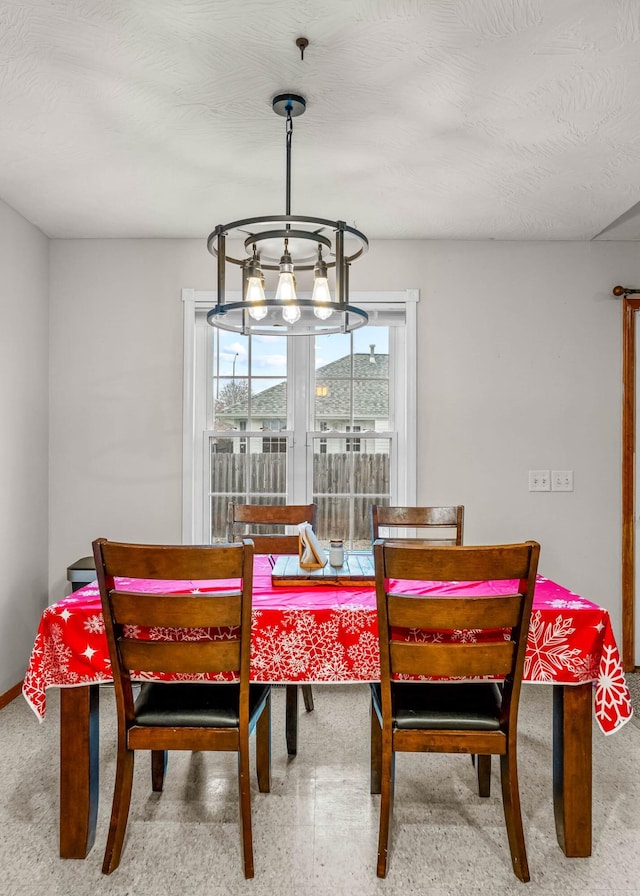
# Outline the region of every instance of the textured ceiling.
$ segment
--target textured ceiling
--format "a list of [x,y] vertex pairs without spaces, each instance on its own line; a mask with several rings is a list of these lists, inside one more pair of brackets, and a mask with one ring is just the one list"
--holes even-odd
[[[483,239],[640,239],[640,2],[636,0],[94,0],[29,0],[0,3],[0,197],[52,237],[203,237],[217,225],[247,216],[285,212],[285,120],[272,113],[271,98],[279,92],[299,92],[307,98],[307,113],[294,120],[292,213],[343,219],[373,238]],[[294,40],[303,34],[311,41],[302,61]]]

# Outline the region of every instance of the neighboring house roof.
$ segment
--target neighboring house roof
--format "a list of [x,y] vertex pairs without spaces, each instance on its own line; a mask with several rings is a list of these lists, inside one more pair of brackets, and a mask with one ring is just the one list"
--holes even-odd
[[[353,381],[353,417],[359,419],[374,420],[387,417],[389,413],[388,390],[388,354],[376,354],[372,352],[353,354],[353,373],[351,368],[352,356],[346,356],[321,367],[316,372],[316,386],[327,386],[327,396],[316,395],[316,417],[329,420],[350,418],[351,385]],[[257,420],[269,418],[286,418],[286,383],[283,382],[257,393],[251,397],[252,417]],[[247,413],[245,404],[228,407],[216,414],[219,420],[246,419]]]

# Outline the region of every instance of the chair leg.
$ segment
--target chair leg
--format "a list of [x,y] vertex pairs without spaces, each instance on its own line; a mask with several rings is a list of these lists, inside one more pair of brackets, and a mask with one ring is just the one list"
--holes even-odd
[[256,768],[258,781],[259,791],[264,793],[270,792],[271,782],[271,694],[267,698],[265,705],[256,723]]
[[514,873],[521,881],[526,882],[530,880],[521,812],[516,756],[508,751],[506,754],[500,756],[501,781],[504,813]]
[[314,703],[312,690],[311,685],[301,685],[305,708],[306,712],[312,712],[314,709]]
[[252,838],[251,798],[248,733],[244,737],[241,733],[238,754],[238,777],[240,812],[240,823],[243,854],[244,874],[245,878],[254,878],[254,868]]
[[370,792],[378,795],[381,791],[381,766],[382,734],[380,721],[372,701],[371,700],[370,713],[370,725],[371,729],[370,740]]
[[[285,721],[287,752],[290,757],[297,755],[298,714],[298,685],[292,684],[286,684],[286,714]],[[313,712],[314,706],[312,690],[310,685],[300,685],[302,691],[306,712]]]
[[167,765],[168,752],[163,750],[152,750],[151,755],[152,785],[153,792],[162,792]]
[[377,869],[377,876],[384,878],[387,873],[389,836],[393,802],[394,774],[395,757],[392,748],[391,734],[383,729],[382,736],[381,781],[381,795]]
[[285,689],[286,693],[285,727],[287,751],[289,756],[295,756],[297,753],[298,711],[298,685],[292,684],[287,684]]
[[479,797],[490,797],[491,781],[491,754],[479,755],[475,757],[475,762],[478,786]]
[[109,833],[102,868],[104,874],[111,874],[119,866],[127,823],[131,797],[135,755],[134,751],[118,747],[116,776]]

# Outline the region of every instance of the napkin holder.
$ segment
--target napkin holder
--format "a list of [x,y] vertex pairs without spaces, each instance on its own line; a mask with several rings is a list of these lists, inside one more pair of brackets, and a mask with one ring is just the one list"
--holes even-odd
[[303,523],[298,526],[299,532],[299,565],[301,569],[311,570],[323,568],[328,562],[324,552],[310,524],[308,523]]

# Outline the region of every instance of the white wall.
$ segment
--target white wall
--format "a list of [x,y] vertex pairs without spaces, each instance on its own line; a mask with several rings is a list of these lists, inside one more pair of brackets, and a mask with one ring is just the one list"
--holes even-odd
[[[405,242],[373,242],[369,254],[351,268],[351,291],[419,288],[418,502],[466,504],[466,543],[534,538],[542,543],[541,572],[607,607],[620,635],[620,505],[621,305],[610,293],[615,283],[640,284],[640,251],[633,243]],[[51,255],[51,455],[50,598],[57,599],[66,591],[66,565],[89,552],[95,536],[137,540],[180,541],[181,489],[182,287],[215,288],[215,264],[203,241],[53,241]],[[574,493],[528,493],[528,469],[574,469]]]
[[51,265],[51,467],[50,594],[53,601],[67,592],[66,567],[74,561],[91,553],[91,540],[102,536],[116,540],[180,542],[181,522],[182,367],[182,312],[181,287],[196,278],[206,284],[207,266],[197,264],[197,241],[87,241],[53,241]]
[[48,504],[48,241],[44,235],[0,200],[0,421],[0,475],[2,479],[0,512],[0,695],[22,680],[42,610],[47,605]]

